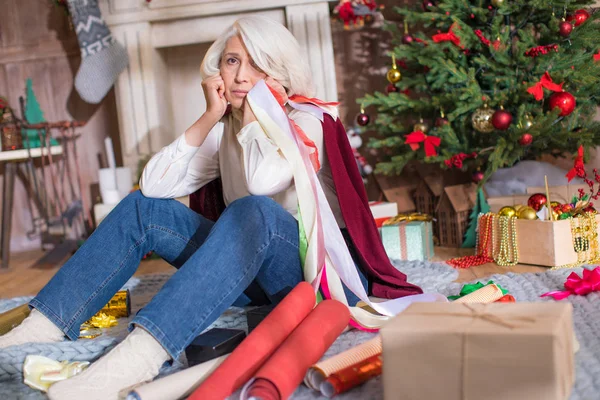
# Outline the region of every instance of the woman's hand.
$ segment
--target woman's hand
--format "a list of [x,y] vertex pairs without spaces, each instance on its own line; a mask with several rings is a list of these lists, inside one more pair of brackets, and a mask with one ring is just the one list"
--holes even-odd
[[284,105],[286,104],[288,100],[288,96],[286,91],[284,87],[278,81],[271,77],[267,77],[264,82],[272,89],[277,93],[276,97],[280,104]]
[[204,79],[202,84],[207,106],[205,114],[209,115],[213,119],[217,121],[223,117],[227,108],[227,101],[225,97],[225,91],[224,82],[220,74]]

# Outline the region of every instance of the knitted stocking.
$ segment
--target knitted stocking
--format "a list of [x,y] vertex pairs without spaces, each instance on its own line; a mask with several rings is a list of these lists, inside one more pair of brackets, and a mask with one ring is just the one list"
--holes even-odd
[[112,36],[101,15],[97,0],[68,0],[68,6],[81,50],[82,61],[75,79],[75,87],[81,98],[87,102],[96,104],[102,100],[113,85],[119,74],[128,66],[128,56],[126,51]]

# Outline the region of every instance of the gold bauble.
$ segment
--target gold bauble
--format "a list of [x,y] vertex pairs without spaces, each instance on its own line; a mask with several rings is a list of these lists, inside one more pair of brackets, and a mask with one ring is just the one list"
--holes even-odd
[[522,206],[518,212],[518,218],[521,219],[534,220],[538,218],[536,213],[534,209],[528,206]]
[[532,114],[526,114],[523,118],[522,126],[525,130],[529,130],[533,125],[533,117],[530,115]]
[[514,207],[510,206],[505,206],[500,209],[498,213],[501,216],[509,217],[513,217],[516,216],[516,211]]
[[387,73],[387,79],[390,83],[395,84],[399,82],[402,78],[402,75],[400,71],[394,65]]
[[495,129],[492,123],[492,117],[495,111],[491,109],[486,105],[478,109],[473,113],[472,118],[472,124],[473,128],[479,132],[484,133],[490,133]]
[[504,0],[491,0],[491,4],[495,7],[497,8],[503,5],[504,4]]
[[524,205],[520,204],[516,205],[513,206],[513,207],[517,213],[524,207],[525,207]]
[[416,123],[413,127],[413,131],[420,131],[424,133],[427,133],[429,129],[429,127],[426,123],[425,124],[421,118],[420,122]]

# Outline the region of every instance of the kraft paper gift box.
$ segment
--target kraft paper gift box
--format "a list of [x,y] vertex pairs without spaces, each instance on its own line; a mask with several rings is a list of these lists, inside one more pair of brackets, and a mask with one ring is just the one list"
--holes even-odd
[[386,253],[391,259],[404,260],[418,260],[423,261],[431,259],[434,254],[434,249],[432,227],[431,221],[411,221],[409,222],[403,221],[396,224],[383,226],[379,229],[381,237]]
[[[515,223],[517,246],[518,262],[522,264],[531,264],[551,267],[560,266],[577,263],[578,259],[574,244],[573,237],[571,230],[571,221],[568,219],[555,221],[543,220],[533,220],[517,219]],[[495,234],[496,242],[496,248],[499,248],[501,238],[500,229],[496,220]],[[600,234],[600,215],[596,215],[597,231],[596,233]]]
[[478,399],[493,400],[522,399],[565,400],[569,397],[574,381],[574,367],[572,305],[566,302],[540,303],[503,303],[481,304],[439,303],[414,303],[384,326],[381,331],[383,350],[383,380],[385,400],[457,400]]

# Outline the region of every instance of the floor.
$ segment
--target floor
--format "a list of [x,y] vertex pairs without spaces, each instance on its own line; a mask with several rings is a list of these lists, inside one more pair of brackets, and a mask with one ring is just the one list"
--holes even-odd
[[[43,255],[43,251],[31,251],[31,252],[11,254],[9,269],[0,269],[0,298],[7,298],[19,296],[34,295],[48,282],[58,269],[35,269],[30,267]],[[499,273],[513,272],[520,273],[545,271],[545,267],[520,264],[508,267],[502,267],[495,264],[486,264],[473,268],[460,270],[458,281],[468,281]],[[138,270],[135,275],[140,275],[173,271],[172,267],[160,258],[156,260],[145,260],[141,262]],[[434,261],[443,261],[458,256],[472,254],[472,249],[440,248],[436,248]]]

